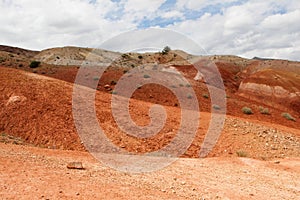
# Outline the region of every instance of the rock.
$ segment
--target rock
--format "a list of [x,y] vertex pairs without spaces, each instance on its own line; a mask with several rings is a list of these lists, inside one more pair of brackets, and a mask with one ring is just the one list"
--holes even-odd
[[23,96],[18,96],[12,95],[8,100],[6,104],[7,107],[9,104],[20,103],[21,103],[27,100],[27,98]]
[[67,164],[67,168],[70,169],[76,169],[81,170],[85,169],[82,164],[82,162],[71,162]]
[[105,90],[110,91],[112,90],[111,86],[107,84],[107,85],[104,86]]

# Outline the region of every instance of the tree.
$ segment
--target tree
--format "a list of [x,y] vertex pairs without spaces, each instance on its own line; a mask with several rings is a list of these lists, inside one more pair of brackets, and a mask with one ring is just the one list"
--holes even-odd
[[30,64],[30,68],[35,68],[39,67],[40,63],[39,61],[32,61]]
[[163,48],[162,53],[163,55],[168,54],[171,50],[172,49],[168,46],[167,46]]

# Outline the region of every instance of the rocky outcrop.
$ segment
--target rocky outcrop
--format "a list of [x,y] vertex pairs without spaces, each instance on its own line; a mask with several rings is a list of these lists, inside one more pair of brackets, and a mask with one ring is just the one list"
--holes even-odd
[[285,89],[281,86],[272,86],[264,84],[247,82],[248,83],[243,83],[243,81],[240,85],[239,89],[239,93],[242,94],[254,95],[259,96],[264,95],[262,96],[274,97],[280,99],[293,98],[299,96],[300,96],[300,90],[299,90],[296,88],[294,88],[294,92]]

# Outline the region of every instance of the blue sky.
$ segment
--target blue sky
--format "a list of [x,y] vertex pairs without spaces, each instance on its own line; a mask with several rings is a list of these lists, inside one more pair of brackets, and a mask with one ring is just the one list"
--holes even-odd
[[[150,28],[163,28],[181,33],[203,47],[208,54],[233,54],[251,58],[255,56],[296,60],[300,60],[300,10],[300,0],[270,0],[266,1],[252,0],[135,0],[56,0],[49,1],[35,0],[0,0],[0,21],[1,25],[0,36],[0,44],[16,46],[32,49],[43,49],[60,46],[72,46],[95,47],[111,38],[127,31],[138,30],[144,30]],[[149,38],[149,43],[157,38]]]

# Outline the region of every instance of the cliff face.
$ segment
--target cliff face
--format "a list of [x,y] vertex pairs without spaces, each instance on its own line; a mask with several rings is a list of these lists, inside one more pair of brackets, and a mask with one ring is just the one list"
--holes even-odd
[[[293,98],[299,96],[300,96],[300,93],[298,89],[296,88],[291,88],[291,90],[287,90],[285,89],[281,86],[272,86],[263,84],[255,83],[246,83],[242,82],[239,88],[240,95],[242,93],[246,93],[249,95],[251,94],[260,96],[261,95],[267,96],[270,97],[274,97],[280,99]],[[293,89],[297,91],[296,92],[292,91]]]
[[[296,72],[284,70],[267,69],[267,70],[258,71],[244,79],[241,83],[238,90],[238,95],[272,106],[284,109],[285,108],[291,108],[295,111],[299,112],[300,92],[300,75]],[[277,102],[277,105],[273,104]]]

